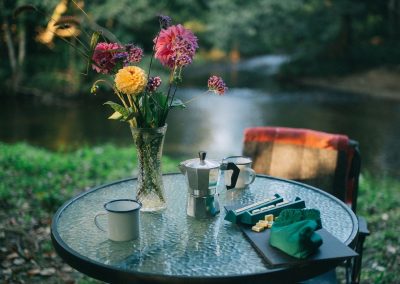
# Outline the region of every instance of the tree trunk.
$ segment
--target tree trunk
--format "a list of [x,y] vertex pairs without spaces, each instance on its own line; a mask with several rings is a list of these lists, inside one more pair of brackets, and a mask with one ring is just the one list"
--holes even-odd
[[17,70],[17,64],[16,53],[14,45],[12,39],[12,37],[10,29],[8,22],[6,18],[4,18],[3,23],[5,38],[6,43],[7,47],[10,65],[11,69],[13,74],[15,74]]
[[[3,21],[4,39],[6,43],[11,70],[11,81],[9,85],[14,94],[18,90],[20,83],[23,78],[23,65],[25,60],[26,54],[26,29],[23,23],[19,24],[18,29],[17,40],[17,46],[14,44],[12,32],[7,17],[3,14]],[[18,55],[17,52],[17,48],[18,46]]]
[[18,92],[19,87],[20,89],[20,84],[23,80],[24,76],[24,64],[26,52],[26,30],[25,25],[22,23],[18,25],[18,53],[17,64],[17,68],[13,75],[12,90],[15,92],[13,93]]
[[18,67],[21,68],[22,68],[23,65],[25,60],[26,52],[26,30],[25,25],[21,24],[19,25],[18,42],[19,42],[18,47],[19,48],[18,53]]

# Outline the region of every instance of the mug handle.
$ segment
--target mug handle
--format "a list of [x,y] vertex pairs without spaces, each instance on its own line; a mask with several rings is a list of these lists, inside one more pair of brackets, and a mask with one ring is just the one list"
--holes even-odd
[[108,213],[104,212],[100,212],[96,213],[96,214],[94,218],[94,222],[97,228],[104,232],[107,232],[107,230],[102,227],[98,221],[97,218],[102,215],[106,215]]
[[256,172],[251,168],[245,168],[245,172],[246,171],[248,172],[250,177],[250,180],[247,184],[246,182],[246,186],[252,184],[255,180],[256,176]]
[[226,170],[232,170],[233,172],[231,177],[231,181],[230,185],[226,185],[226,189],[229,190],[233,188],[235,188],[238,178],[240,171],[240,170],[236,165],[235,163],[229,162],[228,161]]

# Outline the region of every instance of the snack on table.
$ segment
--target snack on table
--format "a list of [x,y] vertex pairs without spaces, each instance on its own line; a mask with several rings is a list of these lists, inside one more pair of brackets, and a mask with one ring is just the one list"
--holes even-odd
[[266,215],[265,214],[264,219],[269,222],[274,220],[274,215],[270,214]]
[[266,229],[265,228],[265,227],[254,225],[256,226],[252,226],[252,230],[256,232],[260,232]]
[[259,220],[256,224],[256,226],[261,226],[265,228],[267,228],[269,223],[268,221],[264,220]]
[[268,221],[269,220],[259,220],[253,227],[252,225],[252,230],[256,232],[260,232],[266,229],[267,229],[271,228],[274,222],[273,219],[273,215],[267,215],[269,216],[268,219],[271,219],[272,216],[272,220]]

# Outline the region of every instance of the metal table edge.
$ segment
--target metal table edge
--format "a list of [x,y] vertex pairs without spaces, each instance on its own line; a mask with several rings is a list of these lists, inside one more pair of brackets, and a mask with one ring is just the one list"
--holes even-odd
[[[85,274],[96,279],[112,283],[124,283],[127,281],[133,281],[137,280],[150,283],[154,281],[169,283],[186,283],[189,281],[196,283],[214,282],[223,283],[239,283],[243,284],[248,282],[255,283],[264,277],[269,278],[267,273],[256,273],[241,275],[243,274],[222,276],[188,276],[184,275],[180,276],[164,275],[160,275],[151,273],[137,272],[132,273],[130,271],[110,266],[91,259],[77,252],[67,245],[62,239],[57,230],[58,221],[63,211],[76,200],[97,190],[116,184],[138,179],[136,177],[132,177],[111,182],[97,186],[89,190],[78,194],[66,202],[57,210],[52,219],[51,228],[51,237],[52,243],[56,251],[61,258],[72,267]],[[303,186],[327,196],[333,199],[341,205],[350,215],[353,223],[353,231],[344,244],[351,246],[355,241],[357,233],[358,223],[356,216],[343,202],[330,194],[319,189],[296,181],[274,177],[266,175],[257,174],[258,177],[287,182]],[[280,274],[285,274],[288,272],[283,268],[276,268],[274,273],[278,280]],[[174,175],[181,175],[181,173],[166,173],[165,176]]]

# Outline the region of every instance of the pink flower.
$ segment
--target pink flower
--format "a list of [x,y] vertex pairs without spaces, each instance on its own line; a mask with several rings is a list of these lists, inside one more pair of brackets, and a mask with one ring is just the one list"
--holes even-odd
[[147,84],[147,87],[146,87],[149,92],[153,92],[157,90],[157,89],[161,84],[161,78],[158,76],[154,77],[150,77]]
[[187,65],[191,63],[196,50],[198,47],[197,41],[197,37],[189,30],[184,28],[181,24],[177,25],[171,26],[166,29],[162,29],[159,34],[154,40],[155,46],[155,56],[162,64],[171,68],[178,67],[182,67]]
[[224,95],[228,88],[226,86],[222,78],[214,75],[208,79],[208,88],[209,90],[214,92],[219,95]]
[[139,63],[141,60],[143,56],[143,50],[140,48],[132,44],[128,44],[124,47],[126,48],[127,56],[126,61],[125,59],[125,64],[134,63]]
[[116,43],[99,42],[96,46],[92,58],[95,64],[92,64],[93,69],[100,73],[107,74],[112,71],[116,64],[116,58],[119,56],[115,56],[123,50],[123,47]]

